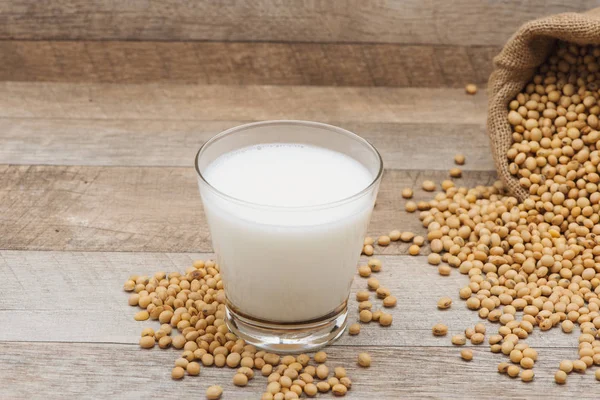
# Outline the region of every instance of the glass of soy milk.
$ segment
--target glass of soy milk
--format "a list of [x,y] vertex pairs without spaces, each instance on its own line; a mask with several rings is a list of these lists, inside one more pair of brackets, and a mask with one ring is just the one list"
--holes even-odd
[[383,171],[382,159],[376,149],[364,139],[342,128],[315,122],[283,120],[247,124],[224,131],[211,139],[200,148],[195,161],[200,191],[227,299],[227,323],[230,330],[248,343],[273,352],[288,353],[307,351],[326,345],[341,335],[346,325],[348,297]]

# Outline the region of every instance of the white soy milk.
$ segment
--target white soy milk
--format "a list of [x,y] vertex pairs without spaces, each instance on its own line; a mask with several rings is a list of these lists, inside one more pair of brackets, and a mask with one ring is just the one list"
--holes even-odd
[[341,204],[326,205],[347,198],[367,188],[375,178],[362,164],[347,155],[324,148],[301,144],[274,143],[250,146],[220,156],[207,166],[203,174],[206,181],[220,192],[243,201],[230,200],[211,190],[203,190],[202,195],[205,211],[210,225],[213,243],[220,264],[228,299],[240,313],[260,319],[277,322],[305,321],[322,317],[330,313],[346,301],[375,199],[368,194]]

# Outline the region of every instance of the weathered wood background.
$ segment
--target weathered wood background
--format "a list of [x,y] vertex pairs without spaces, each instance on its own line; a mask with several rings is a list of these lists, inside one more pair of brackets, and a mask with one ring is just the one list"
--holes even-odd
[[[417,0],[162,1],[0,0],[0,275],[0,398],[202,398],[207,385],[223,384],[226,399],[258,398],[267,383],[258,377],[245,389],[231,386],[232,371],[204,367],[200,377],[174,382],[169,375],[177,350],[141,351],[137,345],[140,330],[154,323],[137,323],[120,287],[129,274],[184,269],[195,258],[213,256],[192,166],[193,153],[205,140],[221,130],[248,121],[283,118],[316,120],[337,124],[361,134],[381,150],[387,170],[369,232],[375,236],[395,228],[424,233],[416,215],[406,214],[399,191],[413,186],[417,200],[430,197],[419,189],[423,179],[444,180],[457,151],[468,157],[460,183],[469,186],[494,182],[495,174],[485,130],[486,98],[483,87],[492,68],[491,59],[520,24],[530,19],[559,12],[577,12],[599,6],[599,1]],[[408,257],[406,243],[376,249],[385,262],[379,280],[400,298],[390,329],[367,324],[358,337],[345,336],[328,350],[332,366],[345,364],[354,382],[349,399],[448,398],[597,398],[593,374],[572,374],[566,386],[555,385],[552,377],[560,359],[576,357],[577,338],[554,331],[534,334],[526,341],[540,352],[535,381],[527,384],[496,374],[496,365],[505,357],[490,353],[487,346],[474,346],[475,360],[464,363],[448,339],[430,336],[431,325],[445,321],[454,334],[480,320],[458,298],[458,289],[468,279],[457,273],[441,278],[422,256]],[[354,361],[361,350],[373,354],[372,368],[359,370]],[[449,311],[437,311],[436,299],[449,294],[456,302]],[[461,88],[468,82],[480,83],[480,93],[467,97]],[[366,285],[356,277],[353,293]]]
[[435,87],[461,87],[467,82],[485,83],[491,70],[491,59],[515,30],[527,20],[556,13],[584,11],[600,5],[597,0],[386,0],[228,0],[224,1],[146,0],[112,1],[64,0],[46,1],[24,0],[1,0],[0,5],[0,80],[23,81],[134,83],[173,82],[204,84],[303,85]]

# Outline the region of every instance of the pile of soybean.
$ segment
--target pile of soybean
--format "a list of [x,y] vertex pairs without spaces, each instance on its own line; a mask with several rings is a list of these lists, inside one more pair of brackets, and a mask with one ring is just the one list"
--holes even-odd
[[[151,276],[131,275],[124,285],[124,290],[129,293],[129,305],[141,308],[133,317],[138,321],[156,320],[161,324],[158,330],[148,327],[142,330],[139,345],[146,350],[157,346],[163,349],[174,348],[182,352],[176,360],[170,376],[177,381],[187,376],[199,376],[203,367],[228,367],[237,370],[232,379],[234,386],[246,386],[258,373],[266,378],[261,400],[291,400],[303,397],[311,397],[329,392],[336,396],[343,396],[352,388],[352,381],[347,375],[345,368],[338,366],[332,369],[326,364],[327,354],[320,350],[312,358],[306,354],[281,356],[260,350],[230,332],[225,322],[225,296],[219,265],[211,260],[197,260],[183,273],[175,272],[167,273],[160,271]],[[221,398],[224,389],[218,385],[213,385],[206,390],[206,399],[213,400]],[[364,369],[371,365],[370,354],[360,353],[357,357],[357,364]],[[391,325],[391,316],[381,312],[380,325],[387,326]]]
[[[488,187],[464,188],[445,181],[443,193],[438,193],[433,200],[419,206],[421,219],[428,232],[427,239],[432,252],[442,257],[431,257],[434,265],[442,261],[469,277],[469,284],[459,291],[470,309],[477,310],[481,318],[500,323],[499,333],[489,338],[491,352],[507,354],[510,362],[499,363],[498,371],[528,381],[532,380],[537,354],[523,342],[534,329],[546,331],[560,326],[564,332],[580,331],[578,359],[561,361],[555,376],[556,383],[565,383],[571,371],[582,372],[593,365],[600,365],[600,199],[600,136],[599,127],[600,103],[600,46],[582,46],[559,42],[554,51],[540,67],[530,83],[510,102],[507,117],[513,131],[513,143],[507,153],[510,171],[530,195],[522,203],[505,191],[500,182]],[[456,338],[456,344],[464,344],[463,338]],[[596,370],[596,378],[600,380],[600,370]]]

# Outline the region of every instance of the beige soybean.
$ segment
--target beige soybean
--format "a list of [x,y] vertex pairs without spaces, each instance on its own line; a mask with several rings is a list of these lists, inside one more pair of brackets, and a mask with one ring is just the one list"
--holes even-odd
[[331,388],[331,387],[328,382],[321,381],[316,384],[317,388],[319,392],[328,392]]
[[462,176],[462,170],[458,168],[453,168],[449,170],[449,175],[454,178],[458,178]]
[[380,317],[379,318],[379,324],[384,327],[390,326],[392,324],[393,320],[393,316],[390,314],[386,313],[382,313]]
[[153,348],[155,345],[155,338],[152,336],[145,336],[140,338],[139,343],[140,347],[146,349]]
[[416,203],[412,201],[407,201],[405,205],[405,210],[410,213],[412,213],[416,211],[417,209],[417,205]]
[[347,389],[351,389],[352,385],[352,382],[348,376],[340,378],[340,383],[344,385]]
[[311,383],[307,383],[304,387],[303,390],[306,395],[310,397],[311,397],[315,396],[318,392],[317,386],[315,384]]
[[369,300],[370,296],[370,293],[367,291],[358,291],[356,295],[356,300],[361,302]]
[[150,328],[146,328],[142,330],[141,335],[142,337],[147,336],[154,336],[155,334],[154,329]]
[[432,327],[432,332],[434,336],[444,336],[446,335],[448,331],[448,327],[446,325],[439,323]]
[[519,367],[515,365],[512,365],[507,368],[507,374],[512,378],[514,378],[518,376],[520,372],[520,368]]
[[270,376],[273,370],[273,366],[270,364],[265,364],[261,369],[261,375],[264,376]]
[[482,323],[477,323],[474,327],[475,332],[478,333],[485,334],[486,332],[486,328],[484,324]]
[[376,291],[376,294],[378,298],[383,299],[391,295],[391,291],[388,289],[383,287],[379,287]]
[[142,311],[140,311],[135,314],[134,319],[137,321],[144,321],[150,318],[148,311],[144,310]]
[[477,345],[481,344],[484,342],[485,336],[481,333],[476,333],[472,335],[470,339],[472,344]]
[[334,376],[329,378],[328,377],[327,381],[331,387],[340,383],[338,378],[337,378]]
[[387,296],[383,299],[383,303],[384,307],[389,307],[387,308],[394,307],[395,307],[397,303],[397,298],[394,296],[389,295],[391,296]]
[[397,241],[400,239],[401,233],[399,230],[392,230],[388,235],[391,241]]
[[409,242],[413,240],[415,236],[416,235],[412,232],[407,231],[403,232],[401,234],[400,240],[404,242]]
[[346,372],[345,368],[341,367],[335,367],[334,370],[334,376],[339,379],[343,378],[343,377],[347,376],[347,372]]
[[375,278],[369,278],[367,281],[367,285],[369,289],[374,291],[378,289],[380,286],[380,285],[379,281]]
[[364,368],[370,367],[371,363],[371,356],[367,353],[360,353],[358,356],[358,364],[362,367],[366,367]]
[[535,375],[533,370],[529,369],[530,370],[525,370],[521,372],[521,380],[524,382],[530,382],[534,379],[534,375]]
[[440,309],[447,309],[451,307],[452,303],[452,299],[449,297],[445,296],[445,297],[440,298],[437,303],[437,307]]
[[216,400],[220,399],[223,392],[222,386],[214,385],[207,388],[206,393],[206,398],[209,400]]
[[323,379],[327,378],[327,377],[329,374],[329,368],[324,364],[322,364],[317,367],[316,374],[318,378]]
[[239,386],[242,387],[247,385],[248,383],[248,378],[245,374],[241,373],[236,373],[233,377],[232,381],[235,386]]
[[382,268],[382,261],[376,258],[370,258],[368,262],[368,266],[371,270],[373,272],[380,272]]
[[523,357],[520,361],[520,363],[521,367],[525,369],[529,369],[533,368],[534,364],[534,360],[528,357]]
[[310,357],[306,354],[301,354],[296,357],[296,360],[301,366],[306,367],[310,361]]
[[435,253],[430,253],[427,259],[429,264],[434,265],[439,265],[441,262],[441,257],[439,254]]
[[163,336],[165,337],[161,337],[158,342],[159,347],[163,349],[167,348],[171,345],[172,341],[172,338],[169,336]]
[[413,244],[417,245],[418,246],[423,246],[425,242],[425,238],[422,236],[418,235],[413,238]]
[[499,373],[507,373],[507,371],[510,366],[510,364],[506,362],[502,362],[500,363],[499,363],[497,368]]
[[453,335],[451,339],[452,344],[456,345],[461,346],[466,344],[466,338],[465,336],[461,334],[456,334],[458,335]]
[[188,366],[189,362],[188,360],[182,357],[181,357],[176,360],[175,361],[175,366],[177,366],[181,367],[185,369]]
[[424,182],[423,180],[422,186],[423,190],[428,191],[434,191],[436,187],[435,183],[433,181],[429,180],[425,180]]
[[370,267],[369,269],[369,266],[359,266],[358,268],[358,272],[361,277],[368,277],[370,276],[372,271]]
[[361,310],[359,314],[359,318],[361,322],[366,323],[370,322],[372,319],[372,312],[368,310]]
[[183,378],[185,374],[185,369],[179,366],[177,366],[173,368],[171,374],[172,379],[178,380]]
[[445,265],[440,265],[438,268],[438,273],[443,276],[449,276],[451,273],[451,269],[449,266]]
[[584,361],[580,360],[574,360],[573,363],[573,371],[578,372],[585,372],[587,369],[587,365]]
[[421,247],[415,244],[414,244],[410,246],[408,250],[410,255],[416,256],[417,255],[420,253]]
[[468,349],[463,349],[460,354],[461,358],[466,361],[471,361],[473,358],[473,354],[472,350]]
[[564,320],[561,324],[561,329],[562,327],[563,332],[567,333],[571,333],[572,332],[574,328],[574,324],[572,321],[568,320]]
[[472,95],[476,94],[478,89],[477,86],[477,85],[470,83],[472,84],[467,84],[465,87],[465,92],[470,95]]
[[332,387],[332,393],[336,396],[344,396],[346,393],[348,389],[344,385],[340,384],[337,384]]
[[560,370],[558,370],[555,374],[555,382],[558,384],[563,384],[565,383],[567,379],[567,375],[564,371]]
[[316,353],[313,358],[315,362],[320,363],[325,363],[327,359],[327,353],[323,351],[320,351]]
[[192,376],[196,376],[200,374],[200,372],[201,368],[199,363],[195,362],[189,362],[186,367],[186,370],[188,374]]
[[390,244],[391,240],[389,236],[387,236],[383,235],[385,236],[380,236],[378,239],[378,245],[383,246],[387,246]]
[[226,363],[228,367],[233,368],[237,368],[240,363],[241,359],[241,355],[237,353],[230,353],[226,358]]

